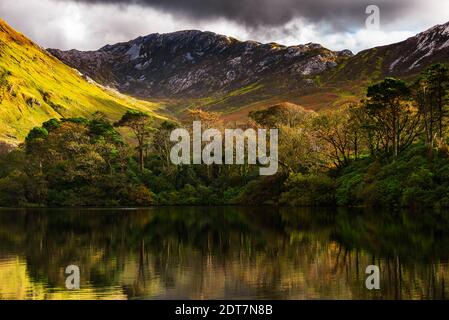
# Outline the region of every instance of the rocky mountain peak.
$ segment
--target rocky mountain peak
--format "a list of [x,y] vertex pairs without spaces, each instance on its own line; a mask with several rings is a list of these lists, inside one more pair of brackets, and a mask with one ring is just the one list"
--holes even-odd
[[301,82],[306,86],[313,85],[313,76],[336,66],[341,59],[346,59],[352,55],[351,51],[333,52],[316,43],[288,47],[275,43],[262,43],[254,41],[240,41],[234,38],[209,32],[194,30],[187,30],[164,34],[151,34],[128,42],[105,46],[97,51],[84,52],[73,50],[64,52],[59,50],[49,49],[51,53],[66,63],[97,81],[138,97],[171,97],[175,96],[202,97],[219,92],[230,92],[254,83],[267,82],[275,82],[279,84],[288,78],[296,82]]
[[449,22],[445,24],[435,26],[408,39],[403,42],[393,45],[398,49],[396,58],[390,65],[390,71],[394,72],[407,73],[414,72],[431,63],[434,61],[439,61],[441,58],[449,56]]
[[193,101],[211,108],[221,105],[233,109],[241,105],[252,105],[261,101],[271,101],[275,99],[287,101],[292,97],[309,97],[302,99],[296,98],[292,102],[307,103],[311,100],[319,100],[312,105],[321,107],[340,97],[335,93],[321,96],[323,90],[329,90],[346,85],[349,91],[363,83],[378,81],[387,76],[409,78],[418,74],[430,64],[449,61],[449,23],[436,26],[404,41],[397,43],[365,50],[355,55],[349,50],[332,51],[319,44],[314,43],[286,46],[276,43],[262,43],[254,41],[240,41],[234,38],[209,32],[189,30],[165,34],[151,34],[128,42],[105,46],[99,50],[90,52],[49,50],[55,56],[99,83],[113,87],[124,93],[140,98],[149,99],[167,98],[171,101]]

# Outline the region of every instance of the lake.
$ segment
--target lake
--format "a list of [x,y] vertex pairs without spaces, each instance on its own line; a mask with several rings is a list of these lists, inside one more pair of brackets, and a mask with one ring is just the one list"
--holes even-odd
[[[447,299],[449,295],[449,213],[424,211],[410,212],[369,211],[338,209],[297,209],[214,207],[204,208],[182,207],[161,207],[145,209],[0,209],[0,299]],[[65,268],[70,265],[80,266],[80,290],[67,291]],[[367,290],[365,268],[370,265],[377,265],[380,269],[380,290]]]

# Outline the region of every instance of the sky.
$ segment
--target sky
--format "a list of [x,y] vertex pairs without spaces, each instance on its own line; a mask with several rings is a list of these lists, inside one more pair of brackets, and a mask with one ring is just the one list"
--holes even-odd
[[[376,46],[398,42],[438,24],[449,22],[449,1],[444,0],[255,0],[0,0],[0,17],[43,47],[50,48],[88,50],[96,50],[108,44],[127,41],[143,35],[193,29],[214,32],[234,37],[240,40],[254,40],[262,42],[277,42],[284,45],[294,45],[315,42],[333,50],[349,49],[356,52]],[[372,10],[367,14],[366,10],[369,5],[376,5],[379,9],[379,27],[367,27],[366,20],[372,21]]]

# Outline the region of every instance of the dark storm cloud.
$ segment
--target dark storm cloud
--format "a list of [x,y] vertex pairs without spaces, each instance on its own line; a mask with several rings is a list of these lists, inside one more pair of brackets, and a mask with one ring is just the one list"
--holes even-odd
[[[296,45],[301,43],[316,42],[334,50],[350,49],[355,52],[372,47],[400,41],[437,24],[449,22],[449,1],[445,0],[267,0],[229,0],[225,1],[211,0],[128,0],[0,0],[0,16],[16,29],[22,32],[42,46],[63,49],[95,50],[107,44],[127,41],[151,33],[164,33],[190,29],[209,31],[227,35],[242,40],[255,40],[261,42],[276,42],[287,45]],[[372,30],[365,27],[365,9],[368,4],[377,4],[381,11],[381,19],[380,30]]]
[[73,1],[94,4],[112,4],[119,5],[136,4],[153,8],[192,19],[210,20],[220,18],[236,22],[249,28],[281,26],[296,18],[301,18],[316,23],[326,23],[338,30],[348,30],[354,27],[360,27],[364,22],[366,18],[365,10],[368,5],[373,4],[380,6],[383,21],[392,20],[398,17],[413,4],[418,0],[133,0],[129,1],[123,0],[57,0],[61,1]]

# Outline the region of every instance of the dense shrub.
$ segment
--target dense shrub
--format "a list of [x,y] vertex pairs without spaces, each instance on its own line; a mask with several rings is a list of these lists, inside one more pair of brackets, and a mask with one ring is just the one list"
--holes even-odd
[[285,189],[288,190],[281,194],[279,204],[291,206],[330,206],[335,205],[335,183],[331,178],[325,175],[312,175],[292,174],[287,180],[285,184]]
[[344,206],[355,206],[359,205],[368,206],[401,207],[432,207],[436,206],[443,207],[448,205],[449,195],[449,160],[439,153],[429,154],[428,150],[422,145],[418,144],[413,146],[393,161],[386,161],[382,163],[377,160],[370,160],[370,165],[363,159],[363,165],[357,162],[345,169],[337,179],[337,204]]

